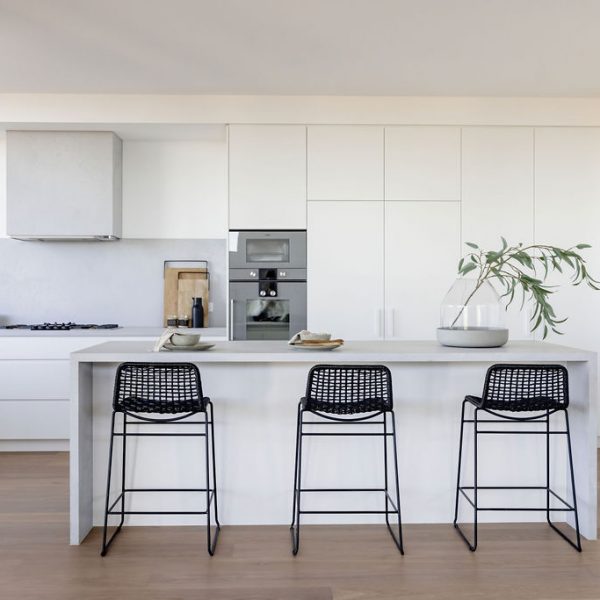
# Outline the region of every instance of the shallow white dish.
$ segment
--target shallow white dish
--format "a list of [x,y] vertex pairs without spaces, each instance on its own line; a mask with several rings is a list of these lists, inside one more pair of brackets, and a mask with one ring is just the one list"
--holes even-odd
[[437,328],[437,338],[440,344],[451,347],[474,348],[484,348],[501,347],[507,343],[509,335],[508,329],[502,328],[471,328],[467,329]]
[[325,350],[333,350],[343,345],[343,343],[337,342],[311,343],[306,344],[301,342],[295,342],[297,343],[291,344],[294,348],[306,350],[324,351]]
[[166,343],[163,347],[165,350],[172,351],[178,351],[182,352],[191,351],[203,351],[212,348],[215,344],[204,342],[200,342],[191,346],[178,346],[170,343]]

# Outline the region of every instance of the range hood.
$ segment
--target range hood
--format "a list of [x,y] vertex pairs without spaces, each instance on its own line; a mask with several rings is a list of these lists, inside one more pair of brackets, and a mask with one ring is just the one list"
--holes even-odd
[[122,142],[113,132],[57,131],[7,131],[7,232],[10,237],[23,240],[64,241],[107,241],[120,239],[121,231]]

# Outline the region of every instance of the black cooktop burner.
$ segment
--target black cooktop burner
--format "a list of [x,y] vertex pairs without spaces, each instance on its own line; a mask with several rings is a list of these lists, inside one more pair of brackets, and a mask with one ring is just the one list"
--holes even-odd
[[94,329],[115,329],[119,327],[117,324],[80,324],[72,322],[64,323],[56,323],[58,322],[50,323],[46,322],[41,324],[21,324],[0,326],[0,328],[7,329],[25,329],[37,331],[66,331],[75,329],[79,330]]

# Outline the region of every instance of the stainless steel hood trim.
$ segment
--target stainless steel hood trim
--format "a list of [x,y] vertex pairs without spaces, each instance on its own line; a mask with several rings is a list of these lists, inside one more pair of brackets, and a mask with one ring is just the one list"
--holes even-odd
[[38,241],[42,242],[45,241],[50,242],[54,241],[59,242],[74,242],[91,241],[89,242],[98,241],[117,241],[121,239],[113,235],[100,235],[78,236],[41,236],[37,235],[33,236],[23,235],[10,235],[9,238],[21,241]]

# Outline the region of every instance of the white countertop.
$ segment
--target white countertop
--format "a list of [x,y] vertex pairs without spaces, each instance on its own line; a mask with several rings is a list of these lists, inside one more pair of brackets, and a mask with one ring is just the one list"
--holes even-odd
[[529,341],[513,341],[500,348],[486,348],[474,349],[445,347],[434,341],[376,341],[348,342],[342,347],[332,351],[320,351],[295,348],[282,341],[239,341],[217,342],[212,349],[205,351],[163,351],[156,353],[152,351],[152,342],[139,341],[135,342],[115,341],[92,346],[71,354],[72,359],[78,362],[101,362],[105,363],[136,362],[252,363],[275,362],[341,363],[372,362],[388,363],[393,362],[545,362],[590,361],[596,359],[596,353],[543,342]]
[[[161,327],[121,327],[114,329],[75,329],[68,331],[33,331],[25,329],[0,329],[0,338],[9,338],[13,337],[24,338],[49,338],[53,337],[70,338],[77,338],[98,337],[103,338],[144,337],[158,338],[165,329]],[[198,333],[206,337],[227,337],[226,327],[206,327],[208,328],[196,329],[188,328],[181,330],[187,333]]]

